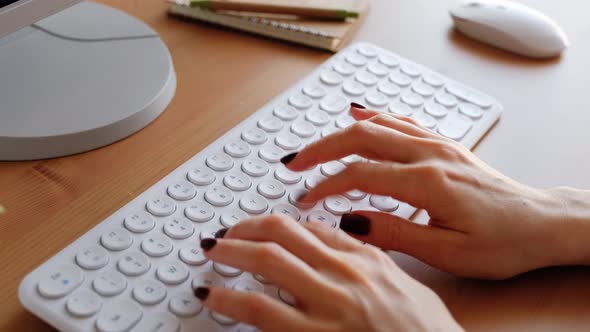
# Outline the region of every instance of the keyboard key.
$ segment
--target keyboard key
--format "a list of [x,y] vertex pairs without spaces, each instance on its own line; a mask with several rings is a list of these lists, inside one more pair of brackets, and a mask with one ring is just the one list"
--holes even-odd
[[385,95],[379,92],[369,92],[365,97],[365,99],[370,105],[378,107],[383,107],[389,104],[389,98]]
[[155,313],[151,313],[143,319],[133,328],[132,332],[142,332],[146,331],[155,332],[176,332],[180,331],[180,324],[179,320],[168,312],[157,312]]
[[280,131],[283,127],[283,123],[282,120],[274,116],[267,116],[269,117],[265,117],[258,121],[258,126],[265,131],[271,133]]
[[229,317],[216,312],[210,312],[210,314],[213,320],[214,320],[221,325],[228,326],[234,325],[238,323],[233,319]]
[[282,157],[286,154],[284,150],[279,147],[275,145],[266,145],[262,147],[261,148],[258,154],[260,158],[270,163],[278,163]]
[[221,275],[227,277],[236,277],[244,273],[240,270],[230,266],[215,262],[214,261],[213,266],[214,270]]
[[[287,150],[294,150],[300,147],[302,143],[299,137],[295,135],[288,133],[283,133],[281,134],[275,138],[275,144],[281,148]],[[315,128],[314,131],[315,133]]]
[[304,209],[309,209],[316,205],[314,204],[316,203],[301,203],[297,200],[301,197],[309,192],[308,191],[304,189],[295,189],[290,192],[288,198],[290,203],[299,208]]
[[367,89],[364,85],[356,81],[346,81],[343,85],[342,90],[346,93],[353,96],[360,96],[366,93]]
[[356,81],[357,81],[367,86],[372,86],[378,83],[378,78],[373,74],[366,71],[359,71],[355,76]]
[[164,217],[168,216],[172,214],[176,211],[176,204],[170,197],[166,196],[160,196],[148,201],[146,205],[146,208],[152,215],[160,217]]
[[389,69],[383,65],[375,62],[368,65],[367,70],[371,73],[380,77],[387,75],[389,73]]
[[184,247],[179,250],[179,256],[182,261],[186,264],[196,266],[205,264],[208,260],[208,258],[204,256],[202,249],[196,245],[192,245],[188,247]]
[[446,87],[447,92],[459,98],[483,108],[489,108],[495,103],[488,97],[484,96],[477,92],[471,89],[454,84],[448,84]]
[[457,98],[454,96],[450,94],[441,91],[435,95],[435,100],[440,104],[446,107],[451,108],[456,106],[458,102]]
[[436,88],[438,88],[444,85],[444,80],[440,75],[433,73],[424,73],[422,79],[424,82]]
[[273,208],[271,213],[276,214],[283,214],[288,216],[297,221],[299,221],[301,217],[299,210],[291,205],[285,204],[279,204]]
[[309,84],[303,87],[303,93],[312,98],[318,99],[324,97],[327,93],[326,89],[325,89],[321,86],[317,84]]
[[463,103],[459,105],[459,112],[473,119],[478,119],[482,117],[484,113],[484,111],[478,106],[471,104],[465,103]]
[[233,194],[230,190],[225,187],[216,185],[210,187],[205,193],[204,197],[206,201],[215,206],[221,207],[226,206],[232,203],[234,199]]
[[423,97],[429,97],[433,95],[435,91],[434,90],[431,86],[422,82],[418,81],[415,81],[412,86],[412,90]]
[[126,275],[131,276],[137,276],[141,275],[145,273],[150,269],[151,265],[150,261],[148,257],[142,253],[138,252],[133,252],[135,253],[130,253],[123,256],[117,261],[117,266],[120,271]]
[[341,84],[343,81],[343,79],[341,75],[333,71],[329,70],[325,71],[323,71],[320,75],[320,80],[324,83],[328,85],[333,86]]
[[280,181],[285,184],[295,184],[300,182],[303,176],[299,173],[293,172],[283,167],[281,167],[276,169],[274,174],[276,179]]
[[351,211],[352,206],[350,202],[346,197],[340,195],[331,196],[327,197],[324,201],[324,207],[330,212],[337,215],[341,215],[347,213]]
[[276,199],[280,198],[285,195],[286,190],[282,183],[278,181],[270,179],[272,180],[265,180],[258,184],[257,191],[263,196],[270,199]]
[[227,171],[231,169],[233,167],[234,163],[232,158],[226,154],[222,153],[219,153],[212,155],[206,159],[206,162],[207,166],[213,170],[218,171]]
[[283,289],[281,288],[279,288],[278,293],[280,299],[285,303],[291,306],[294,306],[296,303],[296,301],[294,297],[289,293]]
[[429,101],[425,103],[424,107],[424,111],[432,116],[436,117],[437,118],[441,118],[447,115],[449,110],[445,107],[433,101]]
[[316,187],[319,183],[323,182],[326,178],[324,176],[318,175],[310,175],[305,181],[305,187],[309,190],[310,190]]
[[251,144],[255,145],[259,145],[264,143],[267,141],[267,137],[266,133],[262,130],[258,128],[252,128],[246,130],[241,134],[241,138],[245,141]]
[[418,94],[410,91],[407,91],[401,94],[401,101],[413,107],[417,107],[421,106],[424,102],[424,98]]
[[359,54],[353,53],[351,52],[346,55],[345,60],[349,63],[355,66],[360,67],[366,65],[367,61],[367,59],[363,56]]
[[312,221],[321,222],[331,227],[335,228],[337,224],[336,225],[336,220],[333,215],[325,211],[318,210],[314,210],[308,215],[307,219],[308,223]]
[[235,209],[230,211],[226,211],[221,215],[220,220],[221,224],[225,227],[230,228],[234,226],[240,222],[241,221],[249,218],[249,215],[242,211],[237,209]]
[[214,218],[215,213],[213,207],[209,204],[205,202],[194,202],[189,206],[185,208],[185,216],[191,220],[195,222],[203,223],[209,221]]
[[81,267],[88,270],[96,270],[106,266],[109,261],[109,255],[107,251],[103,248],[99,246],[94,245],[81,250],[76,256],[76,263]]
[[239,200],[239,205],[241,209],[248,213],[255,214],[262,214],[268,210],[268,203],[265,198],[257,194],[246,194]]
[[296,135],[302,138],[307,138],[312,136],[315,135],[316,131],[315,126],[309,122],[307,121],[300,120],[295,122],[291,125],[291,132],[292,132]]
[[335,71],[342,75],[347,76],[351,75],[356,72],[356,68],[351,65],[348,63],[338,61],[337,60],[332,67]]
[[235,158],[240,158],[248,156],[251,152],[251,149],[249,145],[245,142],[241,140],[233,140],[235,141],[231,141],[224,146],[224,151],[229,155]]
[[231,173],[227,175],[223,178],[223,182],[226,187],[234,191],[243,191],[247,190],[251,187],[252,183],[249,177],[242,173],[234,172],[236,173]]
[[472,127],[473,123],[469,118],[464,116],[460,114],[452,113],[441,122],[438,128],[438,132],[442,135],[455,140],[459,140],[463,138]]
[[192,288],[194,289],[200,287],[218,287],[222,288],[225,287],[225,282],[218,274],[211,270],[207,270],[196,275],[192,282]]
[[423,112],[418,112],[413,115],[414,120],[421,126],[429,129],[433,129],[436,127],[437,123],[436,119],[429,115]]
[[364,199],[367,195],[366,193],[356,189],[345,193],[344,195],[349,199],[352,200],[356,201]]
[[66,308],[70,314],[76,317],[83,318],[89,317],[97,313],[102,307],[102,301],[96,294],[86,290],[82,290],[73,294],[73,295],[69,297],[66,303]]
[[143,252],[150,256],[155,257],[162,257],[167,255],[173,250],[173,245],[170,239],[161,234],[153,234],[141,241],[141,248]]
[[398,102],[400,101],[394,101],[396,102],[391,103],[388,109],[389,111],[390,112],[398,115],[405,116],[410,116],[414,111],[410,106],[404,103]]
[[330,95],[322,100],[320,103],[320,108],[330,114],[337,114],[342,112],[349,108],[349,101],[345,97],[336,95]]
[[183,293],[173,297],[170,301],[169,306],[170,311],[176,315],[185,318],[196,316],[198,314],[202,311],[203,307],[201,303],[193,294],[189,293]]
[[391,68],[399,66],[399,62],[398,58],[388,54],[381,54],[379,57],[379,62]]
[[242,170],[247,174],[254,177],[260,177],[266,175],[269,171],[269,167],[266,162],[260,159],[254,158],[245,161],[242,165]]
[[189,271],[184,265],[177,261],[168,261],[160,264],[156,270],[156,274],[157,278],[165,284],[170,285],[175,285],[179,284],[183,282],[187,279],[189,275]]
[[349,165],[357,162],[361,162],[365,160],[361,157],[357,155],[350,155],[340,159],[340,162],[344,164],[345,165]]
[[209,169],[204,167],[197,167],[192,169],[188,172],[187,177],[193,184],[200,186],[206,186],[214,182],[216,179],[215,173]]
[[165,286],[158,282],[150,280],[145,280],[137,282],[134,288],[132,293],[134,298],[141,304],[148,305],[153,305],[159,303],[165,299],[167,292]]
[[101,244],[106,248],[112,251],[121,251],[126,249],[130,247],[133,242],[133,239],[131,235],[127,230],[120,228],[114,228],[104,233],[101,237]]
[[164,224],[164,230],[165,234],[174,239],[185,239],[191,236],[194,232],[194,226],[190,221],[183,217],[176,217],[166,221]]
[[[313,100],[312,100],[307,96],[303,94],[296,94],[292,96],[291,96],[288,101],[290,105],[294,106],[295,108],[303,110],[309,108],[314,105],[313,104]],[[264,126],[263,129],[265,129]]]
[[399,207],[399,202],[396,200],[388,196],[372,195],[371,194],[370,200],[370,204],[374,207],[381,211],[386,212],[392,212],[396,211]]
[[240,292],[255,292],[264,293],[264,286],[259,282],[255,280],[249,279],[243,279],[234,284],[233,289]]
[[137,211],[127,216],[124,221],[124,226],[130,231],[136,233],[144,233],[149,231],[155,227],[155,221],[151,215],[144,211]]
[[294,108],[288,105],[282,105],[274,108],[273,113],[275,116],[285,121],[290,121],[295,119],[299,116],[299,112]]
[[389,79],[392,82],[402,87],[408,86],[412,83],[412,79],[406,75],[397,71],[390,74]]
[[339,173],[345,169],[346,167],[345,165],[338,161],[331,161],[322,165],[321,165],[320,169],[322,174],[329,177],[329,176],[333,176]]
[[329,114],[323,111],[319,110],[309,110],[305,115],[306,120],[307,120],[311,123],[317,126],[323,126],[328,124],[331,120],[331,118]]
[[122,300],[122,301],[111,303],[105,307],[98,317],[96,324],[97,329],[101,332],[118,332],[127,331],[139,322],[143,314],[141,308],[136,304],[128,300]]
[[40,280],[37,286],[38,292],[44,297],[50,299],[55,299],[60,298],[68,294],[81,285],[84,279],[84,275],[81,269],[74,265],[65,265],[56,267],[48,271]]
[[258,281],[264,284],[271,284],[271,282],[267,279],[261,275],[257,274],[253,274],[254,278]]
[[343,129],[348,127],[356,122],[356,120],[349,115],[347,114],[343,114],[336,119],[336,126],[339,128]]
[[384,81],[378,84],[378,91],[390,97],[393,97],[398,95],[402,92],[398,85],[392,83],[387,81]]
[[404,73],[411,77],[418,77],[422,74],[421,73],[418,67],[412,64],[408,63],[404,63],[400,66],[400,70]]
[[106,272],[100,274],[94,279],[92,284],[93,288],[98,294],[102,296],[109,297],[117,295],[122,293],[126,289],[127,285],[127,281],[124,276],[120,273],[113,270]]
[[369,58],[373,58],[377,56],[377,52],[375,48],[371,46],[367,45],[361,45],[357,48],[357,52],[360,54],[365,56]]
[[196,193],[196,190],[192,183],[185,181],[179,181],[168,185],[167,192],[170,197],[176,200],[183,201],[189,200],[195,197]]

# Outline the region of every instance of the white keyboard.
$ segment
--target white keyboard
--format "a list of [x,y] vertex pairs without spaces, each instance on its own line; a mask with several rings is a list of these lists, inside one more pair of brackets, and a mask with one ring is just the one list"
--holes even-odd
[[279,161],[281,157],[353,123],[348,106],[352,102],[364,104],[370,108],[413,117],[421,125],[460,142],[471,149],[492,126],[502,113],[501,105],[492,98],[390,52],[368,44],[355,44],[335,55],[307,77],[265,106],[29,274],[21,283],[19,291],[20,300],[27,309],[59,330],[68,331],[248,331],[254,329],[203,308],[191,290],[198,285],[215,285],[246,291],[260,291],[289,303],[293,301],[290,295],[265,281],[262,277],[208,261],[199,246],[201,238],[210,237],[220,228],[229,227],[250,216],[275,212],[287,214],[303,223],[314,218],[337,228],[340,215],[353,209],[371,209],[389,212],[408,218],[416,211],[413,207],[388,197],[370,195],[356,191],[328,198],[311,206],[297,206],[296,199],[303,191],[314,186],[325,177],[338,173],[349,163],[360,160],[356,155],[322,165],[302,173],[289,172]]

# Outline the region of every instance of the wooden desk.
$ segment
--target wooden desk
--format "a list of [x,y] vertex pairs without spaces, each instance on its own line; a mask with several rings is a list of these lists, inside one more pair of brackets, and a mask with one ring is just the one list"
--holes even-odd
[[[312,70],[331,54],[207,26],[179,21],[165,16],[166,7],[162,0],[103,0],[102,2],[124,10],[147,22],[159,32],[171,50],[178,76],[178,91],[168,110],[146,129],[116,144],[88,153],[46,161],[0,163],[0,202],[8,211],[0,217],[0,304],[0,330],[50,330],[48,326],[21,308],[17,298],[17,286],[26,273],[60,250],[257,109],[272,97],[285,89]],[[590,5],[576,0],[523,0],[550,14],[563,25],[573,45],[561,59],[547,62],[531,61],[475,43],[452,32],[446,9],[454,0],[373,0],[370,16],[355,39],[374,42],[488,92],[503,101],[506,111],[501,121],[476,150],[477,154],[503,172],[525,183],[538,186],[568,185],[590,188],[588,145],[590,138],[587,90],[590,85],[587,64],[590,54],[588,10]],[[590,325],[590,268],[556,268],[533,272],[508,281],[490,282],[458,279],[435,270],[403,255],[398,260],[401,265],[440,294],[461,324],[469,330],[486,331],[564,331],[587,330]]]

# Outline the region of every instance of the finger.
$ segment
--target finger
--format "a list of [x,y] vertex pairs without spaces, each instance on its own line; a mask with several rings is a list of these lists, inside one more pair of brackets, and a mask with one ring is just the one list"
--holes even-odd
[[335,229],[321,222],[309,222],[304,225],[308,230],[327,245],[337,250],[348,251],[355,250],[362,246],[360,242],[339,229]]
[[244,323],[254,326],[263,331],[282,331],[293,330],[304,331],[309,330],[309,324],[306,317],[296,309],[285,304],[263,293],[255,292],[241,292],[223,288],[213,287],[211,288],[199,288],[195,291],[195,295],[200,298],[202,303],[212,311],[222,314]]
[[351,110],[351,115],[358,121],[367,120],[375,123],[404,133],[410,135],[425,138],[439,137],[431,131],[430,131],[423,128],[415,122],[411,117],[399,116],[393,114],[365,109],[353,108]]
[[234,267],[241,270],[261,275],[273,283],[285,289],[299,299],[312,294],[320,292],[321,287],[320,276],[316,271],[304,262],[277,244],[272,242],[255,242],[246,240],[230,239],[225,238],[223,239],[218,239],[214,245],[205,251],[205,255],[212,261]]
[[466,235],[462,232],[430,226],[420,225],[399,217],[386,213],[367,211],[355,211],[350,214],[343,215],[339,227],[352,236],[360,240],[374,245],[383,249],[397,251],[408,254],[428,263],[433,263],[440,259],[440,252],[448,248],[455,246]]
[[[416,166],[393,163],[378,163],[358,162],[349,165],[341,172],[328,178],[321,182],[313,188],[304,196],[300,198],[300,202],[305,203],[316,202],[331,195],[340,194],[356,189],[369,193],[378,195],[391,196],[395,198],[408,203],[418,208],[427,208],[434,202],[430,199],[434,194],[432,191],[432,184],[436,182],[429,182],[432,177],[428,176],[420,177],[421,172],[415,171]],[[375,179],[380,179],[377,181],[372,181]]]
[[331,258],[331,253],[330,248],[298,223],[291,218],[281,215],[269,215],[271,216],[258,217],[242,221],[228,230],[223,239],[238,239],[251,241],[268,242],[275,242],[288,251],[312,267],[323,266],[325,262]]
[[360,121],[345,129],[329,135],[322,139],[311,144],[299,152],[293,159],[286,163],[286,166],[293,171],[302,171],[319,164],[338,159],[354,154],[373,160],[381,160],[394,161],[406,163],[416,160],[422,156],[422,151],[416,148],[417,141],[422,139],[402,133],[368,121]]

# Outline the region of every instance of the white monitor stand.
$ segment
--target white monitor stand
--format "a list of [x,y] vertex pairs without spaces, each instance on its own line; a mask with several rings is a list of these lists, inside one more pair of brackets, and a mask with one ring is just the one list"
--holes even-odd
[[49,158],[83,152],[106,145],[126,137],[143,128],[160,115],[171,101],[176,89],[176,77],[169,52],[157,33],[140,21],[112,8],[90,2],[83,2],[0,39],[0,160],[27,160]]

